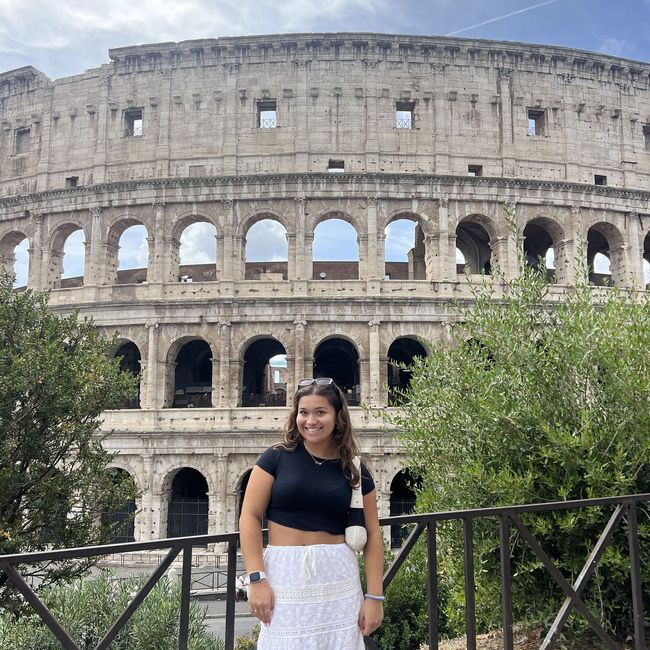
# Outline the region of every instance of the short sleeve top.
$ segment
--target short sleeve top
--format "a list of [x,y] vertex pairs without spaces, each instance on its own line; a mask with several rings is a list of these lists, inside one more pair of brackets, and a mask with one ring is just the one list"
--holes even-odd
[[[269,448],[260,456],[256,463],[260,468],[275,477],[266,514],[268,520],[295,529],[307,531],[324,531],[334,535],[344,534],[347,515],[350,508],[352,489],[338,460],[327,460],[318,466],[300,441],[294,450],[289,451],[276,447]],[[369,494],[375,487],[371,474],[366,465],[361,463],[361,479],[362,494]]]

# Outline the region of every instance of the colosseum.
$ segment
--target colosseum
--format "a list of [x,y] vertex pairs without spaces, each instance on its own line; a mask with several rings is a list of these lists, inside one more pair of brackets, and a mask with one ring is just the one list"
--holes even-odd
[[[77,307],[109,335],[118,331],[122,367],[142,374],[138,398],[104,416],[103,427],[118,470],[133,475],[141,491],[135,522],[121,538],[144,540],[175,535],[234,530],[247,475],[259,452],[276,440],[299,378],[331,375],[347,391],[362,445],[377,482],[381,515],[408,510],[413,499],[396,440],[363,405],[390,407],[409,376],[390,363],[427,354],[427,343],[447,342],[453,302],[471,300],[470,283],[485,280],[496,264],[509,277],[518,271],[518,255],[502,206],[512,202],[529,263],[545,264],[559,294],[573,279],[578,258],[586,256],[593,282],[643,290],[650,274],[650,64],[558,47],[454,38],[336,33],[221,38],[110,49],[110,62],[72,77],[52,80],[31,65],[0,74],[0,262],[12,272],[21,254],[28,260],[27,287],[51,291],[51,308],[64,314]],[[141,264],[126,263],[123,253],[127,236],[140,232]],[[84,270],[66,274],[69,240],[78,238]],[[387,253],[397,227],[409,239],[400,260]],[[333,224],[339,255],[324,254],[318,240]],[[192,241],[213,251],[208,261],[192,257]]]

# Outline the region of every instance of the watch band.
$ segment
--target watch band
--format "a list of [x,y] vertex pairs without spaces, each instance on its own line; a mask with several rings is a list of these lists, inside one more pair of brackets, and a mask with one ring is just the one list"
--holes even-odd
[[263,580],[266,579],[266,573],[262,571],[254,571],[256,572],[251,572],[248,576],[248,583],[250,584],[254,584]]

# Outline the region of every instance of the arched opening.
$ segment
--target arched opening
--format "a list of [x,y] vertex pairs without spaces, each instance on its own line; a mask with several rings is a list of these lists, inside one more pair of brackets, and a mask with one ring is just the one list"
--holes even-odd
[[207,342],[198,339],[189,341],[181,347],[176,356],[175,364],[173,408],[187,407],[212,407],[212,351]]
[[272,338],[263,338],[255,341],[249,345],[244,354],[242,380],[242,407],[286,406],[287,369],[285,348],[280,342]]
[[646,289],[650,289],[650,234],[648,234],[643,241],[643,282]]
[[[245,494],[252,470],[247,470],[242,479],[241,484],[238,502],[237,515],[237,521],[239,521],[239,516],[240,516]],[[268,529],[268,521],[266,515],[263,514],[261,524],[263,529]],[[268,531],[263,533],[262,543],[265,548],[268,544]]]
[[[416,491],[421,482],[419,479],[414,479],[408,470],[400,470],[391,483],[390,490],[390,516],[397,516],[411,514],[414,510],[416,502]],[[395,525],[391,525],[391,548],[399,548],[408,535],[412,526]]]
[[549,282],[555,282],[553,240],[551,235],[545,227],[538,221],[531,221],[525,227],[523,233],[524,238],[523,247],[526,265],[543,273]]
[[48,275],[49,286],[66,288],[84,285],[85,247],[85,232],[75,224],[68,224],[59,228],[53,237],[51,242]]
[[178,254],[179,264],[178,281],[185,282],[199,282],[216,280],[216,263],[217,257],[216,228],[211,222],[199,221],[186,226],[181,233]]
[[319,344],[314,353],[313,377],[331,377],[346,395],[349,406],[358,406],[360,402],[360,380],[359,357],[356,347],[348,341],[340,338],[330,338]]
[[[130,499],[114,511],[102,513],[102,522],[106,527],[110,527],[113,531],[110,543],[126,543],[135,541],[135,523],[136,503],[135,499]],[[112,468],[110,472],[113,478],[115,484],[121,483],[127,480],[132,482],[133,480],[129,473],[120,468]]]
[[404,280],[426,280],[424,234],[420,225],[415,219],[405,218],[400,218],[389,223],[385,230],[385,280],[395,279]]
[[460,269],[457,261],[457,272],[466,272],[472,274],[478,274],[491,275],[491,256],[490,237],[486,229],[480,224],[470,220],[464,220],[456,227],[456,247],[461,253],[464,259],[464,264]]
[[193,536],[207,534],[208,530],[208,485],[206,479],[201,473],[194,469],[185,467],[179,470],[173,480],[169,499],[167,533],[169,537]]
[[400,367],[395,364],[402,364],[410,367],[414,362],[416,357],[427,357],[426,350],[417,340],[406,337],[395,340],[388,349],[388,402],[389,406],[401,405],[404,401],[403,392],[409,387],[412,371]]
[[252,280],[282,281],[288,279],[288,242],[286,229],[280,222],[269,218],[258,221],[252,225],[246,234],[245,255],[245,279]]
[[148,260],[149,256],[147,236],[147,230],[145,226],[140,224],[131,225],[124,229],[119,238],[118,247],[117,280],[118,284],[142,283],[147,281]]
[[358,279],[359,275],[359,250],[357,233],[354,227],[346,221],[336,218],[329,218],[318,224],[314,230],[312,275],[313,279],[329,280]]
[[26,287],[28,281],[29,263],[29,243],[27,238],[22,232],[13,232],[6,235],[0,243],[0,263],[7,273],[14,275],[13,288],[19,288]]
[[589,283],[595,286],[605,286],[613,284],[610,251],[610,244],[605,234],[598,228],[593,227],[589,229],[587,237],[587,260],[589,271]]
[[[129,341],[122,344],[115,353],[115,357],[121,358],[120,363],[120,370],[123,372],[128,372],[134,375],[139,375],[141,371],[141,355],[139,349],[135,343]],[[127,409],[135,409],[140,408],[140,386],[138,383],[137,392],[130,399],[126,399],[118,408]]]

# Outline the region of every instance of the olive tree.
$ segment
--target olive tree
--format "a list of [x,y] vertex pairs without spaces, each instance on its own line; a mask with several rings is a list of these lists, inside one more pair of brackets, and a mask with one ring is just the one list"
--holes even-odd
[[[430,343],[431,355],[416,361],[403,405],[384,416],[397,428],[414,472],[423,478],[416,507],[422,512],[600,497],[650,492],[650,303],[647,293],[625,292],[611,287],[596,290],[588,285],[586,269],[580,270],[578,281],[558,298],[544,276],[521,260],[518,277],[509,280],[500,274],[473,288],[473,300],[456,305],[456,320],[451,329],[451,343]],[[611,513],[611,509],[595,508],[526,517],[525,521],[567,578],[575,579]],[[623,523],[589,582],[584,597],[614,632],[624,633],[632,624],[626,532]],[[513,558],[513,606],[516,620],[543,621],[556,612],[563,595],[525,543],[513,532],[510,542]],[[475,529],[478,623],[484,628],[500,625],[499,556],[496,522],[482,522]],[[441,526],[440,550],[446,619],[451,631],[461,632],[464,625],[461,532],[453,526]],[[650,592],[650,528],[647,504],[638,511],[645,596]]]
[[[98,430],[101,412],[119,404],[136,391],[137,377],[120,371],[119,360],[111,357],[116,343],[102,336],[90,320],[81,318],[76,313],[63,317],[48,311],[47,294],[12,291],[12,278],[4,273],[0,275],[0,553],[5,554],[94,544],[109,541],[113,533],[110,517],[100,516],[117,510],[136,495],[132,481],[110,470],[111,456],[102,446]],[[75,575],[85,568],[84,564],[65,563],[57,565],[42,565],[26,569],[41,586]],[[12,600],[12,590],[6,576],[0,572],[0,607],[8,607]]]

